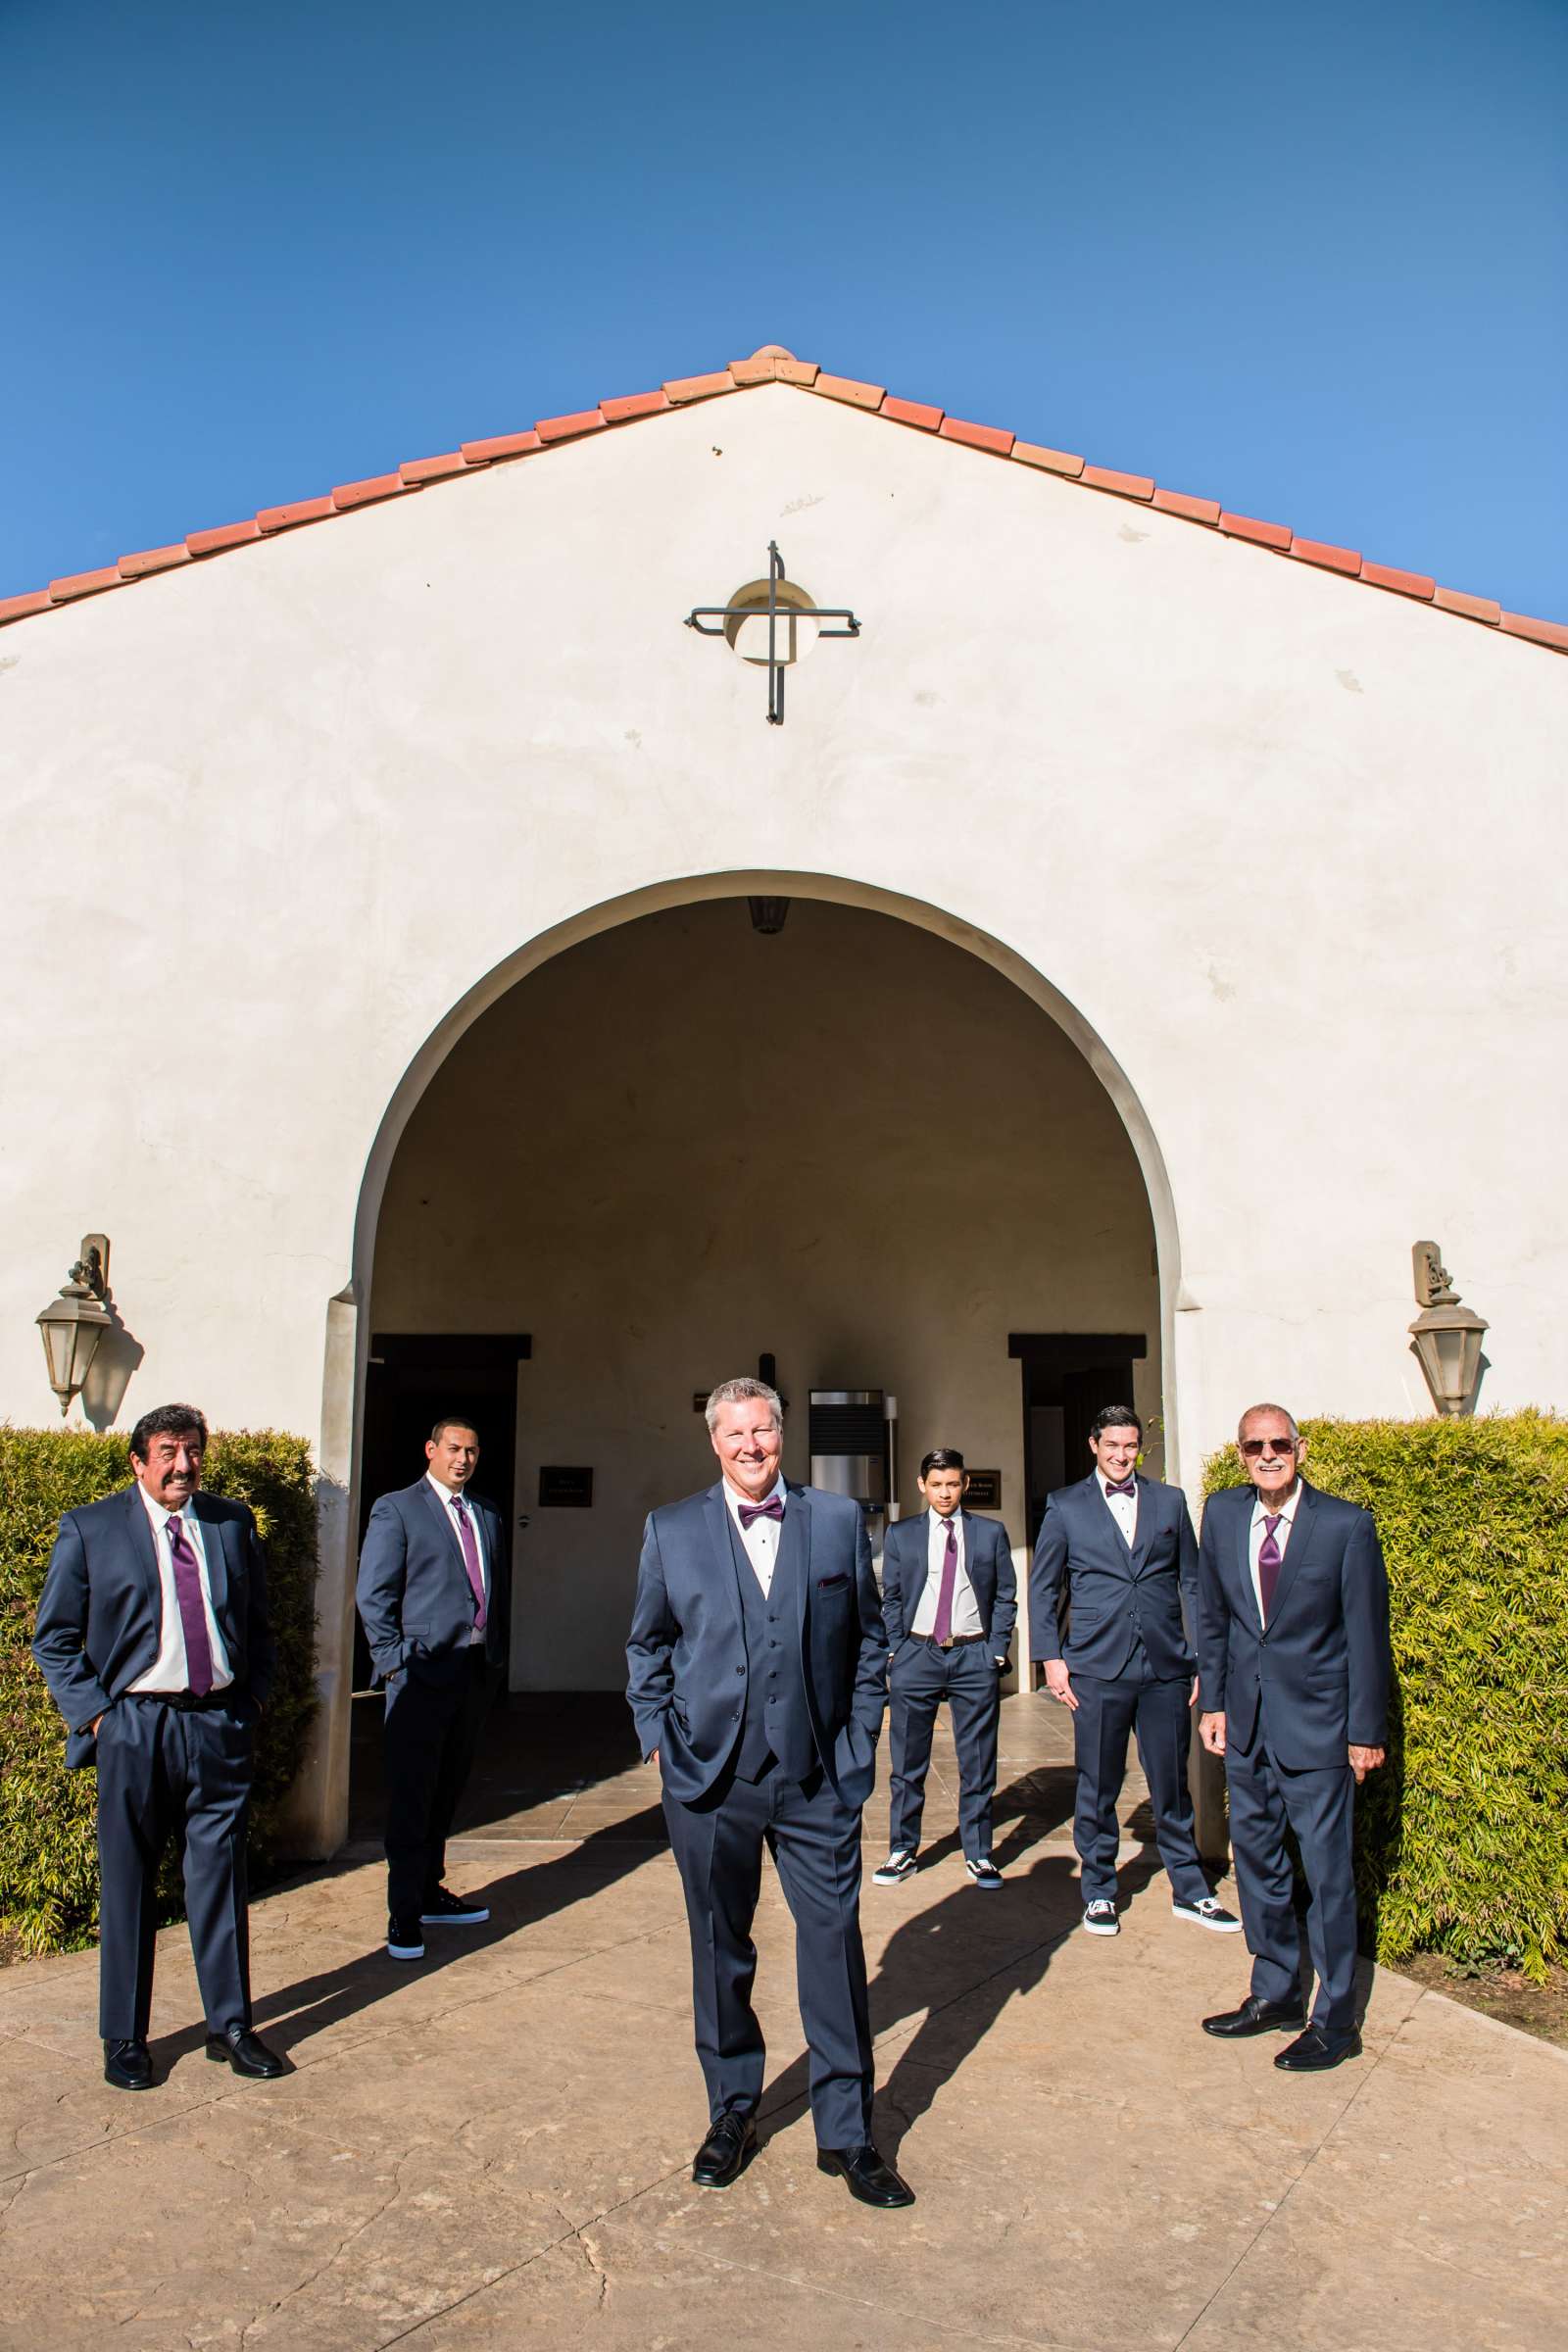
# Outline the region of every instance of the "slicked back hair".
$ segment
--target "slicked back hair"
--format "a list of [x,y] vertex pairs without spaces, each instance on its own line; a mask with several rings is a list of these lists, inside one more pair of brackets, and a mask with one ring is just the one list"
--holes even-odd
[[767,1384],[755,1377],[739,1377],[721,1382],[710,1394],[705,1410],[706,1423],[710,1437],[714,1431],[719,1407],[725,1404],[753,1400],[765,1401],[769,1406],[774,1426],[781,1431],[783,1426],[783,1404],[778,1393]]
[[1130,1426],[1136,1429],[1141,1443],[1144,1433],[1142,1421],[1134,1409],[1124,1404],[1114,1404],[1102,1408],[1093,1420],[1089,1433],[1091,1443],[1096,1442],[1107,1429]]
[[933,1470],[954,1470],[963,1473],[965,1468],[963,1453],[955,1447],[939,1446],[928,1452],[920,1463],[919,1478],[925,1480]]
[[469,1431],[474,1437],[477,1445],[479,1441],[479,1433],[472,1420],[465,1416],[448,1413],[436,1421],[430,1433],[429,1443],[438,1444],[444,1432],[450,1428],[460,1428]]
[[1270,1402],[1261,1402],[1250,1405],[1242,1415],[1238,1425],[1237,1439],[1239,1444],[1245,1435],[1249,1421],[1259,1415],[1266,1414],[1276,1415],[1284,1419],[1289,1425],[1293,1445],[1299,1445],[1299,1431],[1294,1416],[1283,1406]]
[[131,1455],[144,1463],[149,1460],[150,1443],[158,1436],[181,1437],[195,1434],[199,1439],[202,1451],[206,1450],[210,1439],[205,1416],[196,1408],[179,1402],[150,1409],[137,1420],[130,1434],[129,1448]]

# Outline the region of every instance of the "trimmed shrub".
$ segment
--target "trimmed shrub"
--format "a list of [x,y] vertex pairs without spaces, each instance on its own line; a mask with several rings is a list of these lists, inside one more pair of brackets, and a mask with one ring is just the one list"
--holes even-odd
[[[1389,1572],[1396,1685],[1388,1764],[1363,1784],[1356,1797],[1357,1886],[1371,1948],[1388,1963],[1430,1948],[1471,1968],[1500,1960],[1539,1980],[1568,1951],[1568,1422],[1529,1410],[1507,1416],[1359,1423],[1325,1419],[1303,1422],[1309,1482],[1368,1508],[1376,1522]],[[1233,1448],[1204,1464],[1204,1494],[1245,1482]]]
[[[28,1952],[73,1948],[91,1940],[97,1927],[98,1882],[94,1821],[97,1775],[64,1767],[65,1728],[28,1647],[43,1581],[60,1515],[125,1487],[130,1478],[127,1438],[69,1430],[38,1431],[0,1425],[0,1922]],[[251,1836],[252,1856],[265,1863],[280,1799],[299,1768],[315,1701],[314,1655],[317,1562],[315,1474],[307,1443],[284,1432],[214,1434],[204,1468],[204,1487],[251,1506],[268,1552],[270,1612],[279,1650],[275,1682],[258,1732]],[[171,1852],[160,1887],[163,1917],[178,1917],[181,1905],[177,1861]]]

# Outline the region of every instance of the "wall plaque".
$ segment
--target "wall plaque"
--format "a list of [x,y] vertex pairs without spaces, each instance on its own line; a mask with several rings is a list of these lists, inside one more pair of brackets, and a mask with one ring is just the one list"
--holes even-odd
[[968,1485],[963,1497],[963,1507],[978,1510],[1000,1510],[1002,1506],[1002,1474],[1000,1469],[973,1469],[968,1472]]
[[542,1466],[539,1473],[538,1507],[564,1507],[587,1508],[592,1506],[594,1472],[591,1466]]

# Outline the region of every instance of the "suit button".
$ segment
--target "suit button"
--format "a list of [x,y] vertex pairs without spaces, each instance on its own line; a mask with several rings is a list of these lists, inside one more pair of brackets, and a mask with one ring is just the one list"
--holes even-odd
[[736,1671],[737,1676],[744,1677],[745,1670],[743,1666],[737,1666]]
[[735,1710],[732,1715],[732,1721],[740,1721],[740,1710]]

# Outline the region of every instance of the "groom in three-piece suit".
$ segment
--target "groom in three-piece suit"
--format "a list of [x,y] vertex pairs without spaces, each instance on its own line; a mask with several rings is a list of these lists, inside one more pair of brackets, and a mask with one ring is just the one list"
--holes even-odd
[[187,1919],[207,2026],[207,2054],[245,2077],[274,2078],[287,2070],[253,2032],[249,1973],[246,1836],[255,1727],[270,1690],[275,1653],[268,1620],[265,1559],[253,1516],[245,1505],[199,1492],[208,1429],[196,1408],[178,1403],[145,1413],[130,1433],[131,1487],[64,1515],[46,1573],[31,1648],[69,1730],[67,1766],[97,1766],[97,1837],[100,1866],[100,2019],[106,2082],[125,2091],[150,2087],[155,2078],[148,2046],[161,1852],[172,1835],[182,1849]]
[[[1355,2015],[1356,1911],[1353,1867],[1353,1806],[1355,1786],[1385,1762],[1392,1661],[1387,1576],[1374,1522],[1365,1509],[1310,1487],[1298,1473],[1306,1448],[1293,1417],[1277,1404],[1259,1404],[1243,1414],[1236,1443],[1250,1485],[1210,1495],[1202,1521],[1198,1637],[1201,1698],[1199,1736],[1226,1763],[1232,1845],[1252,1972],[1250,1992],[1240,2008],[1203,2020],[1204,2031],[1227,2037],[1305,2028],[1274,2060],[1285,2072],[1323,2072],[1361,2050]],[[1304,2016],[1288,1830],[1294,1833],[1311,1896],[1305,1927],[1316,1991],[1309,2021]]]
[[1133,1729],[1153,1810],[1157,1848],[1171,1884],[1173,1915],[1214,1932],[1237,1934],[1241,1923],[1213,1897],[1198,1852],[1188,1773],[1197,1602],[1198,1548],[1183,1492],[1136,1474],[1143,1428],[1133,1409],[1118,1404],[1099,1413],[1088,1440],[1095,1464],[1088,1479],[1052,1494],[1037,1540],[1029,1587],[1033,1654],[1044,1663],[1048,1692],[1072,1711],[1077,1774],[1074,1837],[1080,1859],[1084,1929],[1097,1936],[1116,1936],[1117,1804]]
[[759,1379],[722,1382],[708,1398],[707,1427],[723,1474],[714,1487],[653,1512],[646,1523],[628,1648],[628,1695],[645,1760],[660,1762],[665,1817],[684,1889],[692,1941],[696,2042],[709,2095],[710,2127],[692,2167],[698,2186],[724,2188],[738,2178],[756,2147],[756,2114],[763,2086],[764,2039],[751,2000],[757,1958],[752,1933],[765,1843],[796,1923],[798,1996],[809,2056],[809,2092],[821,2170],[844,2177],[854,2196],[874,2207],[909,2205],[913,2195],[871,2144],[872,2052],[865,1966],[859,1929],[860,1827],[885,1702],[886,1640],[863,1517],[857,1500],[782,1480],[782,1403]]

